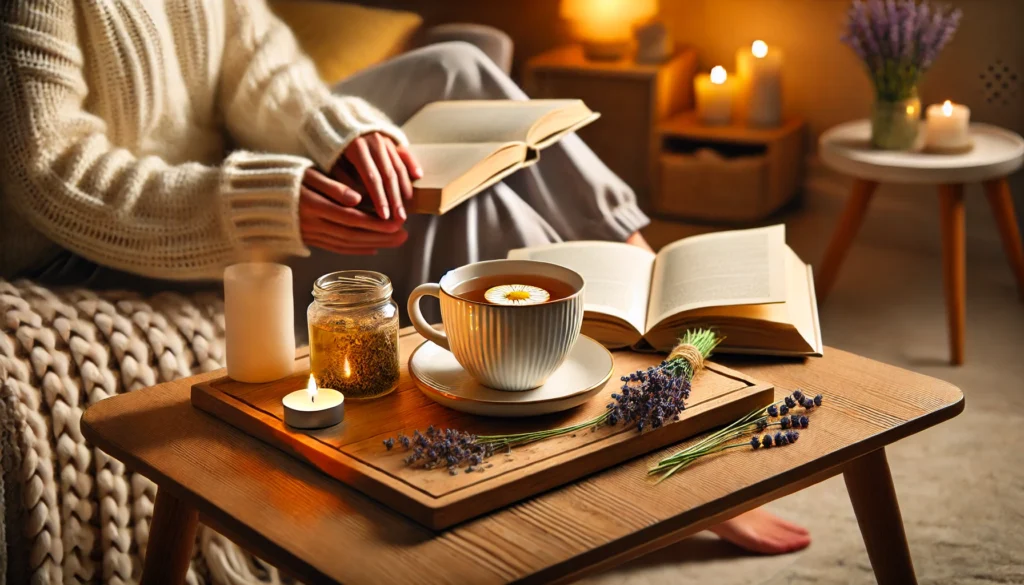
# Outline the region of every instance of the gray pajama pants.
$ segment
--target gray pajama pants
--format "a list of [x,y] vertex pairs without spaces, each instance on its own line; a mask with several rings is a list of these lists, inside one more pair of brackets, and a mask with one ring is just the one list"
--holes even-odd
[[[412,215],[405,224],[410,237],[400,248],[380,250],[376,256],[342,256],[314,248],[311,256],[291,261],[296,283],[296,304],[304,310],[297,323],[305,323],[304,308],[311,300],[312,282],[321,275],[335,270],[368,269],[388,274],[394,285],[394,297],[405,317],[405,302],[411,290],[423,282],[436,282],[446,271],[476,261],[504,258],[511,249],[560,241],[588,239],[622,241],[650,221],[638,207],[632,190],[602,163],[576,135],[570,135],[542,152],[539,163],[512,175],[441,216]],[[480,99],[528,99],[525,93],[476,47],[466,43],[454,42],[426,46],[351,76],[334,88],[339,94],[361,96],[401,125],[423,106],[437,100]],[[436,304],[423,303],[427,316],[439,321]]]

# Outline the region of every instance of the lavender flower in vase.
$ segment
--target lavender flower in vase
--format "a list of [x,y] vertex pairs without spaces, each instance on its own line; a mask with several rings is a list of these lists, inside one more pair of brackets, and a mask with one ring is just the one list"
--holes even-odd
[[863,62],[876,90],[876,100],[872,109],[872,145],[876,148],[891,150],[910,150],[916,147],[920,124],[921,106],[917,90],[921,77],[931,66],[944,46],[950,41],[958,28],[962,13],[959,9],[953,10],[933,7],[927,0],[854,0],[849,12],[846,28],[842,41],[850,47]]

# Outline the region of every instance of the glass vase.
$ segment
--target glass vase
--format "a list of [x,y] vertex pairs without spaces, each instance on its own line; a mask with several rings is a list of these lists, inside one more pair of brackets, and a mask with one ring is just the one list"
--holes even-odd
[[918,143],[918,138],[920,130],[921,103],[915,91],[910,98],[896,101],[877,99],[872,107],[871,130],[871,144],[875,149],[906,151],[915,149]]

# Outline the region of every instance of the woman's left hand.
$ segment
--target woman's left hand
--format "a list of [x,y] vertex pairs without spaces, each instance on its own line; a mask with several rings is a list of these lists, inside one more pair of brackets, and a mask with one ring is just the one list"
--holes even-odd
[[422,177],[423,173],[421,168],[407,148],[396,144],[388,135],[378,132],[372,132],[354,139],[343,153],[331,174],[340,179],[347,173],[339,167],[342,159],[351,163],[367,192],[379,217],[387,221],[393,216],[403,221],[408,218],[402,201],[412,199],[413,191],[412,182]]

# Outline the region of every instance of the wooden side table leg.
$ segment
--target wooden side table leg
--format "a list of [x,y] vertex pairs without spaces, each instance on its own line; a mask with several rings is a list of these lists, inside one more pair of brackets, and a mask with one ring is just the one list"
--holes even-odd
[[1018,226],[1013,204],[1009,183],[1006,178],[983,182],[985,191],[999,230],[1006,254],[1017,281],[1019,293],[1024,300],[1024,246]]
[[844,473],[845,481],[878,585],[913,585],[917,583],[897,499],[884,449],[878,449],[847,464]]
[[940,185],[941,224],[944,272],[951,354],[950,360],[953,365],[961,365],[964,360],[964,345],[966,310],[966,262],[965,257],[964,188],[963,184]]
[[190,562],[198,524],[198,513],[196,509],[184,503],[164,489],[158,489],[141,580],[141,585],[179,585],[185,582],[185,578]]
[[877,182],[855,178],[851,194],[838,224],[835,229],[817,274],[816,283],[816,295],[819,302],[824,302],[834,283],[841,265],[850,245],[861,225],[872,197],[878,186]]

